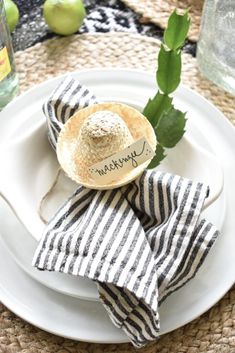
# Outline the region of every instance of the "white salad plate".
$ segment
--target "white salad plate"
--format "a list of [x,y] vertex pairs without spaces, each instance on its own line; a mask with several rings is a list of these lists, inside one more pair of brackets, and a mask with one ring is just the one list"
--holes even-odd
[[[233,285],[235,278],[234,256],[235,238],[232,231],[235,227],[235,219],[232,213],[235,200],[235,191],[233,184],[235,173],[233,152],[235,148],[235,133],[233,127],[216,108],[199,95],[183,86],[175,92],[175,106],[187,112],[187,137],[180,142],[175,149],[170,151],[161,168],[196,180],[203,181],[214,187],[212,203],[203,214],[221,230],[221,235],[195,278],[181,289],[169,297],[160,308],[162,328],[162,332],[168,332],[190,321],[210,308]],[[0,137],[0,161],[1,165],[0,182],[0,190],[2,195],[10,204],[15,213],[31,234],[22,227],[2,201],[0,209],[0,233],[2,241],[14,259],[36,282],[24,273],[20,272],[27,282],[32,284],[32,296],[34,286],[59,298],[64,298],[72,303],[82,301],[58,293],[58,291],[82,298],[97,300],[96,286],[90,281],[83,279],[52,273],[40,273],[41,278],[36,270],[32,269],[30,265],[34,250],[41,235],[44,226],[38,215],[38,207],[41,199],[53,182],[58,167],[54,153],[47,142],[45,125],[41,107],[46,98],[63,78],[59,77],[42,84],[19,97],[0,113],[1,122]],[[91,89],[102,100],[113,100],[127,103],[141,109],[149,97],[153,96],[156,90],[154,76],[146,73],[128,70],[90,70],[71,74]],[[58,329],[58,324],[50,321],[46,315],[43,326],[38,318],[39,309],[32,299],[29,318],[23,299],[19,296],[17,312],[12,295],[17,302],[18,292],[5,296],[6,292],[14,291],[13,286],[18,284],[4,278],[9,276],[7,267],[1,277],[0,299],[12,310],[25,319],[51,332],[77,339],[90,340],[89,336],[82,338],[78,327],[76,334],[67,335],[66,327]],[[76,185],[61,180],[58,189],[45,212],[50,216]],[[101,334],[100,342],[119,342],[119,338],[114,333],[110,340],[103,339]],[[219,198],[223,184],[223,178],[220,166],[222,167],[224,178],[224,188]],[[42,286],[39,282],[51,287],[54,291]],[[63,315],[70,314],[65,307]],[[29,303],[31,293],[27,293]],[[89,303],[92,305],[102,305],[99,303]],[[208,166],[212,160],[213,168]],[[48,304],[44,294],[45,306]],[[195,153],[198,157],[195,164]],[[78,308],[76,315],[80,316]],[[92,341],[96,341],[95,334]],[[198,158],[201,152],[202,158]]]

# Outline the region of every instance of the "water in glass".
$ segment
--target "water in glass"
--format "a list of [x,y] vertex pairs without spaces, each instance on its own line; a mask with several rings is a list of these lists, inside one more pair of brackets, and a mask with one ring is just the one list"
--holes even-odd
[[235,0],[206,0],[204,4],[202,19],[200,36],[197,49],[197,57],[199,68],[205,76],[220,86],[232,93],[235,94]]

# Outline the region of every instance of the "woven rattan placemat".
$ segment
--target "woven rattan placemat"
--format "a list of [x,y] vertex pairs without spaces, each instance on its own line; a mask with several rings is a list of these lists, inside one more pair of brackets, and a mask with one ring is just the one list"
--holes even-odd
[[131,8],[136,12],[142,16],[142,21],[147,23],[152,22],[165,29],[167,22],[168,18],[172,11],[176,8],[180,11],[183,10],[188,9],[191,17],[191,24],[189,34],[188,36],[190,40],[194,41],[198,40],[200,25],[201,16],[204,0],[122,0],[125,4]]
[[[159,47],[159,41],[150,38],[121,33],[113,33],[102,35],[82,35],[59,39],[53,39],[16,54],[16,61],[21,83],[21,90],[23,91],[32,86],[54,76],[71,71],[95,67],[127,67],[150,71],[155,71],[156,61],[156,54]],[[235,353],[235,287],[232,288],[218,304],[199,318],[185,326],[161,337],[158,342],[153,343],[138,352],[151,353]],[[105,352],[126,353],[137,352],[130,344],[106,345],[77,342],[52,335],[30,325],[18,318],[0,304],[0,353],[98,353]],[[235,114],[234,97],[220,89],[202,77],[198,72],[195,59],[184,53],[183,60],[183,83],[198,91],[221,109],[230,120],[235,123]]]
[[[22,52],[16,52],[16,61],[21,83],[21,90],[23,91],[36,84],[44,81],[49,78],[71,71],[97,67],[120,67],[125,68],[129,67],[152,72],[156,71],[157,53],[161,41],[149,37],[125,33],[115,33],[107,34],[90,34],[50,40],[46,42],[38,44]],[[183,69],[182,82],[186,85],[197,91],[216,105],[235,125],[235,98],[218,87],[203,77],[198,71],[196,61],[190,54],[183,54]]]

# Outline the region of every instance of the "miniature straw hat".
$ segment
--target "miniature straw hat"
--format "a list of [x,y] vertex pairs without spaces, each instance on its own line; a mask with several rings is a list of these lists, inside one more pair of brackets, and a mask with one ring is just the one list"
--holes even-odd
[[117,176],[110,182],[104,184],[93,179],[92,175],[90,174],[89,167],[120,151],[144,136],[154,151],[156,148],[156,138],[154,130],[148,120],[137,110],[127,105],[116,103],[103,103],[92,105],[77,112],[67,121],[59,135],[57,143],[57,157],[60,164],[63,169],[70,178],[80,184],[92,189],[113,189],[125,185],[138,177],[151,161],[151,159],[135,168],[130,172]]

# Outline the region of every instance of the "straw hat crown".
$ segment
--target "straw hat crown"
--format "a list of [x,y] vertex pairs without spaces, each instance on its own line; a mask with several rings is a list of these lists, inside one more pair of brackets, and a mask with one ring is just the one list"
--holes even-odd
[[76,150],[77,158],[83,158],[85,163],[91,166],[91,165],[101,161],[125,148],[129,145],[134,141],[132,136],[127,126],[121,117],[116,113],[106,110],[100,111],[94,113],[89,116],[82,126],[79,133],[77,146]]

